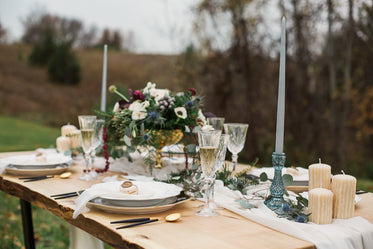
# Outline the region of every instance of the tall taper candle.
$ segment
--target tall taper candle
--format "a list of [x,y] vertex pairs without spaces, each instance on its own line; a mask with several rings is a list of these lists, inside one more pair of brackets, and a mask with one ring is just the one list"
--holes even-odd
[[104,48],[104,52],[103,65],[102,82],[102,87],[101,102],[101,106],[100,110],[103,111],[107,110],[106,109],[106,94],[107,76],[107,46],[105,43]]
[[282,19],[281,35],[281,39],[280,62],[279,77],[278,98],[277,111],[276,134],[276,138],[275,153],[283,153],[284,130],[284,125],[285,103],[285,69],[286,47],[286,21],[284,16]]

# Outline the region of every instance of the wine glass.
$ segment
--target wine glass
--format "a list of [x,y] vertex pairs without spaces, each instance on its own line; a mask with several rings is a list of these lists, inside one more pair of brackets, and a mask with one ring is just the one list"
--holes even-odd
[[215,130],[221,130],[222,132],[223,128],[223,127],[225,119],[224,117],[209,117],[211,118],[207,118],[207,124],[212,126]]
[[236,167],[238,159],[238,153],[240,153],[241,152],[243,148],[245,143],[248,126],[248,124],[236,123],[226,123],[228,124],[224,124],[224,127],[225,133],[229,135],[228,150],[232,153],[232,157],[233,171],[237,168]]
[[[216,172],[220,170],[224,163],[226,155],[227,147],[229,140],[229,135],[225,134],[221,134],[219,141],[218,151],[217,155],[216,168],[217,166]],[[219,209],[215,202],[214,201],[214,194],[215,190],[214,188],[215,184],[215,180],[212,185],[211,196],[210,204],[210,208],[215,209]]]
[[95,124],[96,120],[96,116],[90,115],[81,115],[79,116],[78,116],[81,133],[82,139],[82,146],[84,154],[85,166],[84,175],[79,178],[79,179],[84,180],[90,180],[94,179],[94,175],[90,174],[89,163],[90,156],[89,156],[92,149],[93,136],[94,132]]
[[217,161],[218,150],[221,133],[221,131],[215,130],[211,131],[199,131],[198,134],[199,147],[200,153],[202,172],[204,177],[204,181],[206,185],[205,200],[205,204],[202,210],[196,212],[196,215],[207,217],[216,216],[219,214],[209,207],[210,195],[212,183],[213,183],[215,178],[215,174],[217,167],[216,161]]
[[93,136],[92,145],[92,149],[90,154],[91,158],[91,162],[93,166],[95,160],[96,154],[96,149],[102,144],[103,140],[103,129],[105,122],[106,121],[102,119],[98,119],[95,123]]

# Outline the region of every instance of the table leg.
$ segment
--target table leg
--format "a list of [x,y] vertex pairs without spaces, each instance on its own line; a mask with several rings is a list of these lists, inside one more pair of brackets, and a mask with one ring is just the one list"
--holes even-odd
[[35,244],[33,226],[32,215],[31,204],[28,202],[22,199],[20,199],[21,210],[23,229],[25,248],[28,249],[35,249]]

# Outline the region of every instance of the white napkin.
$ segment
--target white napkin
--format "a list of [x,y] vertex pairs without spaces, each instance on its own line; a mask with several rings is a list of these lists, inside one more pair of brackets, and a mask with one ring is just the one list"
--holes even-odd
[[[365,249],[372,248],[373,242],[373,224],[361,217],[355,217],[347,220],[337,219],[333,219],[333,224],[321,225],[310,223],[299,223],[282,218],[277,217],[277,215],[265,206],[262,200],[258,208],[248,209],[243,209],[235,200],[242,198],[242,194],[238,191],[233,191],[224,186],[222,181],[216,181],[215,186],[215,201],[218,205],[243,216],[258,223],[276,230],[304,240],[314,243],[318,249],[332,249],[336,248],[341,249]],[[256,188],[262,188],[260,185]]]
[[90,210],[86,206],[87,202],[97,197],[113,198],[117,199],[130,200],[141,200],[152,199],[165,198],[178,195],[183,189],[173,184],[169,184],[161,182],[149,181],[135,181],[134,183],[138,188],[138,195],[133,195],[127,194],[120,192],[120,186],[122,182],[116,181],[114,182],[108,182],[96,184],[92,185],[89,189],[85,190],[76,200],[76,208],[73,214],[73,218],[76,218],[80,213]]
[[[286,168],[286,167],[282,169],[282,174],[289,174],[293,176],[293,180],[296,181],[308,181],[309,179],[308,173],[308,169],[307,169],[300,167],[296,167],[297,171],[297,174],[293,174],[293,168],[291,172],[290,170],[291,168]],[[260,176],[261,173],[264,172],[266,173],[269,179],[273,179],[274,175],[274,171],[273,167],[264,167],[260,168],[256,168],[252,169],[250,173],[257,176]]]
[[8,164],[4,162],[1,162],[0,160],[0,174],[1,174],[5,171],[6,167]]

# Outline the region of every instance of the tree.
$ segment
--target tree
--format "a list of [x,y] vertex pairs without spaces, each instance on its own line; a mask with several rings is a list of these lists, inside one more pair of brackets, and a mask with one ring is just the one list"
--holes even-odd
[[1,23],[0,24],[0,44],[2,43],[6,43],[7,39],[7,30],[3,27]]
[[61,44],[57,46],[48,64],[48,74],[51,80],[58,83],[67,84],[72,84],[77,85],[80,81],[80,65],[78,60],[74,53],[71,50],[71,44],[67,42]]

